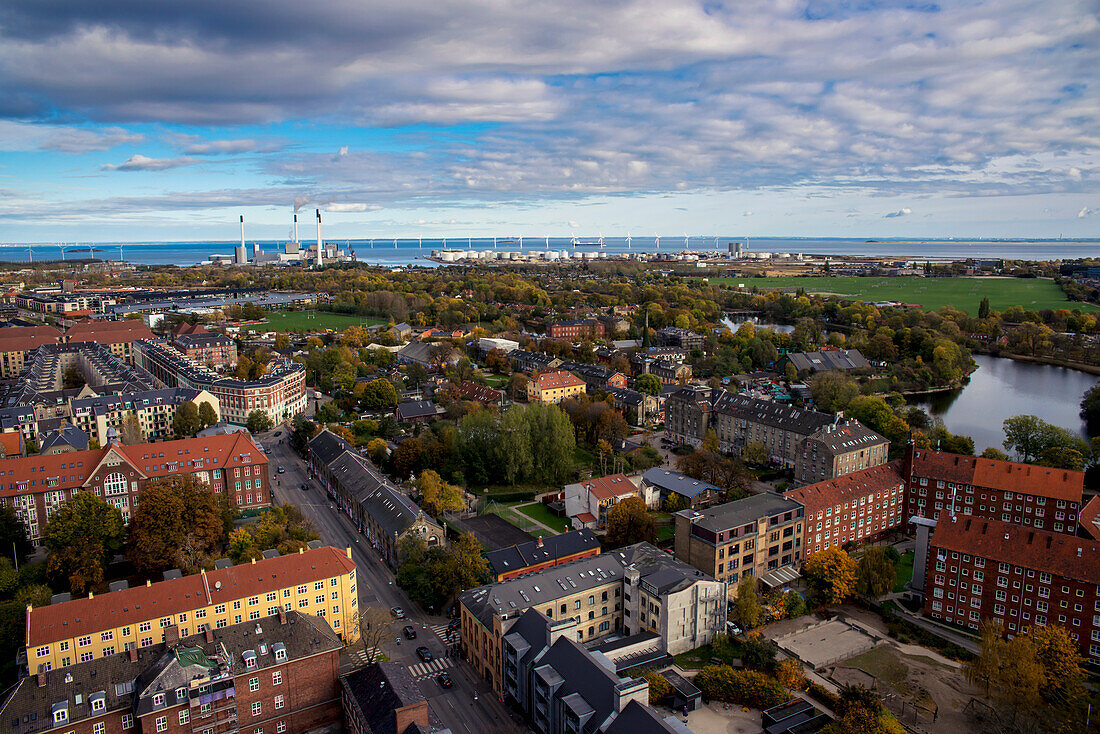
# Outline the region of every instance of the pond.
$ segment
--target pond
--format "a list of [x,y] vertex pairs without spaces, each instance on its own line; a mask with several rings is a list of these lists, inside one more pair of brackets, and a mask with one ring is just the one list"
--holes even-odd
[[778,333],[791,333],[795,330],[793,325],[777,324],[764,321],[759,316],[735,315],[732,319],[730,315],[724,315],[722,321],[731,331],[736,332],[740,325],[745,323],[749,323],[758,328],[763,329],[768,329]]
[[1034,415],[1052,424],[1086,435],[1085,424],[1079,415],[1080,403],[1085,392],[1097,382],[1097,377],[1080,371],[1059,367],[1022,362],[985,355],[973,355],[978,368],[964,387],[953,392],[934,395],[922,400],[914,399],[910,402],[943,419],[947,429],[953,433],[972,436],[977,454],[990,446],[1003,450],[1003,420],[1021,414]]

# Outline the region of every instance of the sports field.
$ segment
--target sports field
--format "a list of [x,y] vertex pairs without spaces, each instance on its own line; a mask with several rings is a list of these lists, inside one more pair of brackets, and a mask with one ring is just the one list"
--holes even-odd
[[286,312],[266,312],[266,323],[244,326],[245,330],[256,332],[274,331],[279,332],[303,332],[329,329],[341,331],[352,325],[364,326],[388,323],[381,319],[313,311],[290,311]]
[[752,288],[793,292],[801,288],[811,294],[830,295],[869,302],[896,301],[920,305],[927,310],[935,310],[949,305],[973,314],[977,312],[981,299],[988,296],[992,310],[1002,311],[1016,304],[1028,310],[1079,308],[1083,311],[1098,310],[1094,305],[1068,301],[1061,290],[1052,280],[985,277],[958,277],[946,278],[826,276],[822,277],[710,278],[711,282],[722,282],[736,286],[742,283],[746,291]]

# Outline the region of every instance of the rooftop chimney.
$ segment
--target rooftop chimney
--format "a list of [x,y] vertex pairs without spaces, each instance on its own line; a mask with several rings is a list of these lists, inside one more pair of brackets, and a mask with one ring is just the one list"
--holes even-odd
[[210,626],[206,626],[204,632],[205,640],[208,644],[213,642],[213,630]]
[[542,535],[539,535],[537,539],[537,546],[541,548],[544,544],[543,537]]
[[316,263],[319,268],[323,265],[323,246],[321,226],[321,215],[319,209],[316,209],[316,225],[317,247],[317,256]]

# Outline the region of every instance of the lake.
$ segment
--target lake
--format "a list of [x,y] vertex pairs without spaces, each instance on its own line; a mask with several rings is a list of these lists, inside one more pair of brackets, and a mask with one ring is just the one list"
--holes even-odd
[[912,402],[935,416],[942,418],[947,429],[953,433],[972,436],[977,454],[990,446],[1003,450],[1003,420],[1021,414],[1032,414],[1052,424],[1086,435],[1084,420],[1079,417],[1080,403],[1085,392],[1097,382],[1097,377],[1077,370],[1015,361],[1010,359],[977,354],[973,357],[979,368],[971,375],[969,383],[959,390],[935,395],[929,399]]
[[759,329],[767,329],[779,333],[791,333],[795,330],[793,325],[777,324],[764,321],[759,317],[755,316],[738,315],[732,318],[730,315],[724,315],[721,322],[736,333],[741,324],[748,323]]

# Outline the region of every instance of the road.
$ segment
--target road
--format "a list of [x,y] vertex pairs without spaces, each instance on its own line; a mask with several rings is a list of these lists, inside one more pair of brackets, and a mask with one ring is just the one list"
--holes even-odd
[[[371,606],[402,607],[408,619],[394,622],[391,634],[382,645],[382,651],[393,661],[405,664],[418,682],[432,709],[442,723],[456,733],[480,734],[484,732],[524,732],[527,728],[521,718],[511,713],[495,696],[486,682],[467,664],[449,651],[446,617],[430,615],[409,600],[403,591],[396,586],[393,574],[350,520],[329,498],[317,482],[309,477],[308,467],[289,445],[286,425],[255,437],[269,453],[273,503],[287,502],[298,507],[327,544],[340,548],[350,547],[357,567],[357,589],[360,610]],[[366,657],[361,645],[347,647],[341,658],[341,670],[346,673],[366,663]],[[436,681],[436,674],[445,669],[453,680],[453,688],[443,690]],[[415,648],[421,645],[428,647],[434,659],[424,664],[416,657]],[[415,640],[404,640],[401,631],[406,624],[412,625],[418,634]],[[449,641],[457,643],[457,635]],[[305,483],[308,490],[299,489]]]

